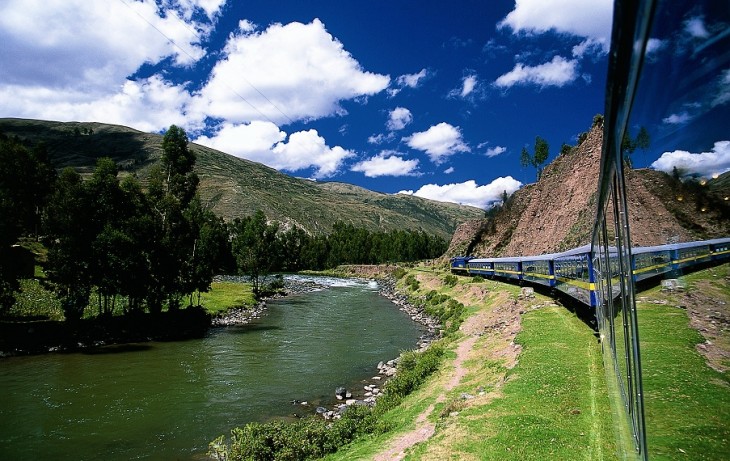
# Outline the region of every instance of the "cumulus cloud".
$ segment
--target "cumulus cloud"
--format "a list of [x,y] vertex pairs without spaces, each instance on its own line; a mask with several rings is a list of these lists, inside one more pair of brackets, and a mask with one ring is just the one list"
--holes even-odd
[[487,149],[486,154],[487,157],[494,157],[500,155],[505,152],[507,151],[506,147],[500,146],[496,146],[492,148],[491,147]]
[[455,171],[454,167],[450,167],[445,170],[444,169],[444,174],[451,174]]
[[603,45],[604,52],[608,52],[608,45],[611,34],[613,11],[613,0],[596,0],[592,1],[576,0],[516,0],[514,9],[498,24],[498,28],[510,28],[516,33],[544,33],[551,30],[560,33],[589,38]]
[[128,125],[146,131],[158,131],[172,123],[187,127],[195,126],[196,122],[183,115],[190,96],[184,85],[173,83],[158,75],[135,79],[129,79],[143,64],[156,64],[168,59],[175,66],[190,66],[207,54],[200,43],[210,32],[222,2],[217,0],[166,2],[147,0],[131,2],[89,2],[82,0],[8,0],[0,4],[0,99],[0,112],[20,117],[62,120],[91,120]]
[[433,200],[463,204],[485,209],[492,204],[501,200],[502,195],[505,191],[509,194],[515,193],[523,184],[510,176],[498,178],[488,184],[480,186],[473,180],[460,183],[441,185],[431,184],[425,185],[415,192],[411,190],[404,191],[400,191],[401,194],[413,195]]
[[255,121],[245,124],[225,123],[212,137],[202,136],[193,141],[239,157],[265,164],[275,169],[295,172],[314,168],[313,178],[327,178],[340,171],[346,159],[353,157],[354,153],[339,146],[331,147],[327,145],[324,138],[320,136],[316,130],[301,131],[292,133],[286,142],[286,133],[282,131],[273,123],[266,121]]
[[389,113],[389,119],[386,125],[388,129],[392,131],[401,130],[411,123],[413,119],[412,113],[406,108],[401,107],[397,107]]
[[652,168],[666,172],[671,173],[674,167],[689,174],[696,174],[705,177],[710,177],[717,174],[721,174],[730,171],[730,141],[721,141],[715,142],[712,150],[708,152],[695,153],[691,153],[687,151],[679,150],[663,153],[660,158],[651,164]]
[[213,68],[210,79],[200,93],[194,109],[235,123],[264,119],[280,124],[300,120],[315,119],[345,113],[339,102],[376,94],[388,87],[390,80],[388,76],[364,71],[359,64],[344,48],[341,42],[328,33],[321,22],[316,19],[308,24],[294,22],[286,25],[276,24],[259,33],[242,30],[230,37],[224,49],[222,57]]
[[210,147],[235,156],[266,164],[272,157],[271,150],[274,145],[286,139],[286,133],[280,130],[278,126],[268,121],[254,121],[247,124],[240,124],[224,123],[213,136],[200,136],[193,142]]
[[359,162],[352,167],[350,171],[361,172],[366,176],[371,178],[383,176],[408,176],[417,174],[417,167],[419,163],[418,159],[408,160],[404,159],[400,153],[393,151],[384,151],[379,154],[366,160]]
[[439,164],[443,162],[446,157],[453,155],[459,152],[467,152],[471,149],[464,143],[460,129],[444,122],[441,122],[425,131],[415,133],[411,136],[403,139],[411,148],[423,151],[428,155],[432,162]]
[[500,88],[507,89],[517,85],[536,85],[542,87],[554,86],[561,87],[574,81],[578,76],[577,68],[578,64],[577,60],[567,60],[561,56],[556,56],[549,62],[532,67],[517,62],[512,71],[506,73],[496,79],[494,85]]

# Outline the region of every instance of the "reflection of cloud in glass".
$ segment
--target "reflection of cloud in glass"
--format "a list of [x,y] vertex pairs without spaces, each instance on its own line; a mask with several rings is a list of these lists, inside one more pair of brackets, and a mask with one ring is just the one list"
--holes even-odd
[[678,114],[672,114],[666,118],[662,119],[663,123],[668,124],[684,124],[690,121],[693,118],[686,111]]
[[669,173],[675,168],[688,174],[695,174],[705,177],[709,177],[730,171],[730,141],[717,141],[710,152],[695,153],[681,150],[676,150],[672,152],[666,152],[657,160],[651,164],[652,168]]
[[723,72],[718,85],[718,90],[715,97],[712,102],[712,107],[717,106],[726,103],[730,101],[730,69],[728,69]]

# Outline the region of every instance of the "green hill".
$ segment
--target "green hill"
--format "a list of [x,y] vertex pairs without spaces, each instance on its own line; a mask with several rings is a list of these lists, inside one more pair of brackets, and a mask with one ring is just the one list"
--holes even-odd
[[[315,182],[286,175],[264,165],[235,157],[219,151],[191,143],[190,148],[197,156],[196,171],[200,178],[200,189],[202,200],[218,214],[228,220],[249,215],[261,208],[269,219],[279,221],[289,226],[296,225],[314,234],[329,233],[333,223],[339,220],[372,230],[412,229],[443,237],[448,240],[459,223],[484,216],[484,211],[476,208],[428,200],[413,196],[382,194],[348,184],[332,182]],[[90,122],[58,122],[7,118],[0,120],[0,132],[33,143],[45,142],[55,167],[71,166],[83,173],[90,173],[99,157],[110,157],[116,161],[124,174],[136,174],[144,183],[150,167],[160,157],[162,135],[146,133],[122,126]]]

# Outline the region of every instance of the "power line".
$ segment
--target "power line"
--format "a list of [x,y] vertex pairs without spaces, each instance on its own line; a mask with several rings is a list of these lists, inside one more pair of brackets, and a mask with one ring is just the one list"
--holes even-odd
[[[183,53],[189,57],[192,61],[196,61],[196,58],[192,56],[189,52],[180,46],[172,39],[136,10],[124,0],[118,0],[122,3],[161,35],[166,38],[169,42]],[[255,86],[243,76],[240,77],[244,81],[270,104],[274,108],[287,119],[292,125],[295,121]],[[223,83],[229,90],[252,108],[268,121],[278,126],[278,124],[272,120],[255,105],[248,100],[231,86],[227,82],[223,81]],[[202,43],[203,39],[195,30],[190,28],[188,24],[180,19],[177,15],[173,16],[180,22]]]

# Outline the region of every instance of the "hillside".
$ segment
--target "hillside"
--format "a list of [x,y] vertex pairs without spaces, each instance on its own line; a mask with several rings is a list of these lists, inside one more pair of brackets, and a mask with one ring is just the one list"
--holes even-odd
[[[213,149],[191,143],[190,148],[197,156],[196,171],[200,178],[201,199],[227,221],[252,214],[260,208],[270,220],[280,221],[286,226],[296,225],[311,233],[317,234],[329,232],[333,223],[339,220],[372,230],[412,229],[449,239],[457,225],[463,221],[483,216],[483,210],[454,204],[431,201],[412,196],[383,194],[340,183],[320,183],[292,177],[260,164],[235,157]],[[34,143],[45,142],[55,167],[71,166],[83,173],[91,173],[98,158],[106,156],[113,158],[125,174],[136,174],[144,183],[150,167],[161,155],[161,135],[146,133],[122,126],[97,123],[58,122],[0,118],[0,132]]]
[[[490,218],[475,220],[459,226],[447,252],[448,256],[463,254],[498,256],[533,255],[561,251],[589,243],[595,214],[597,187],[603,132],[602,125],[597,125],[590,130],[585,140],[568,154],[561,155],[545,168],[540,181],[523,187],[510,198],[505,207]],[[680,241],[707,239],[730,235],[730,204],[726,201],[728,176],[724,175],[704,185],[697,183],[679,183],[666,173],[645,169],[627,171],[627,182],[632,245],[647,246]]]

